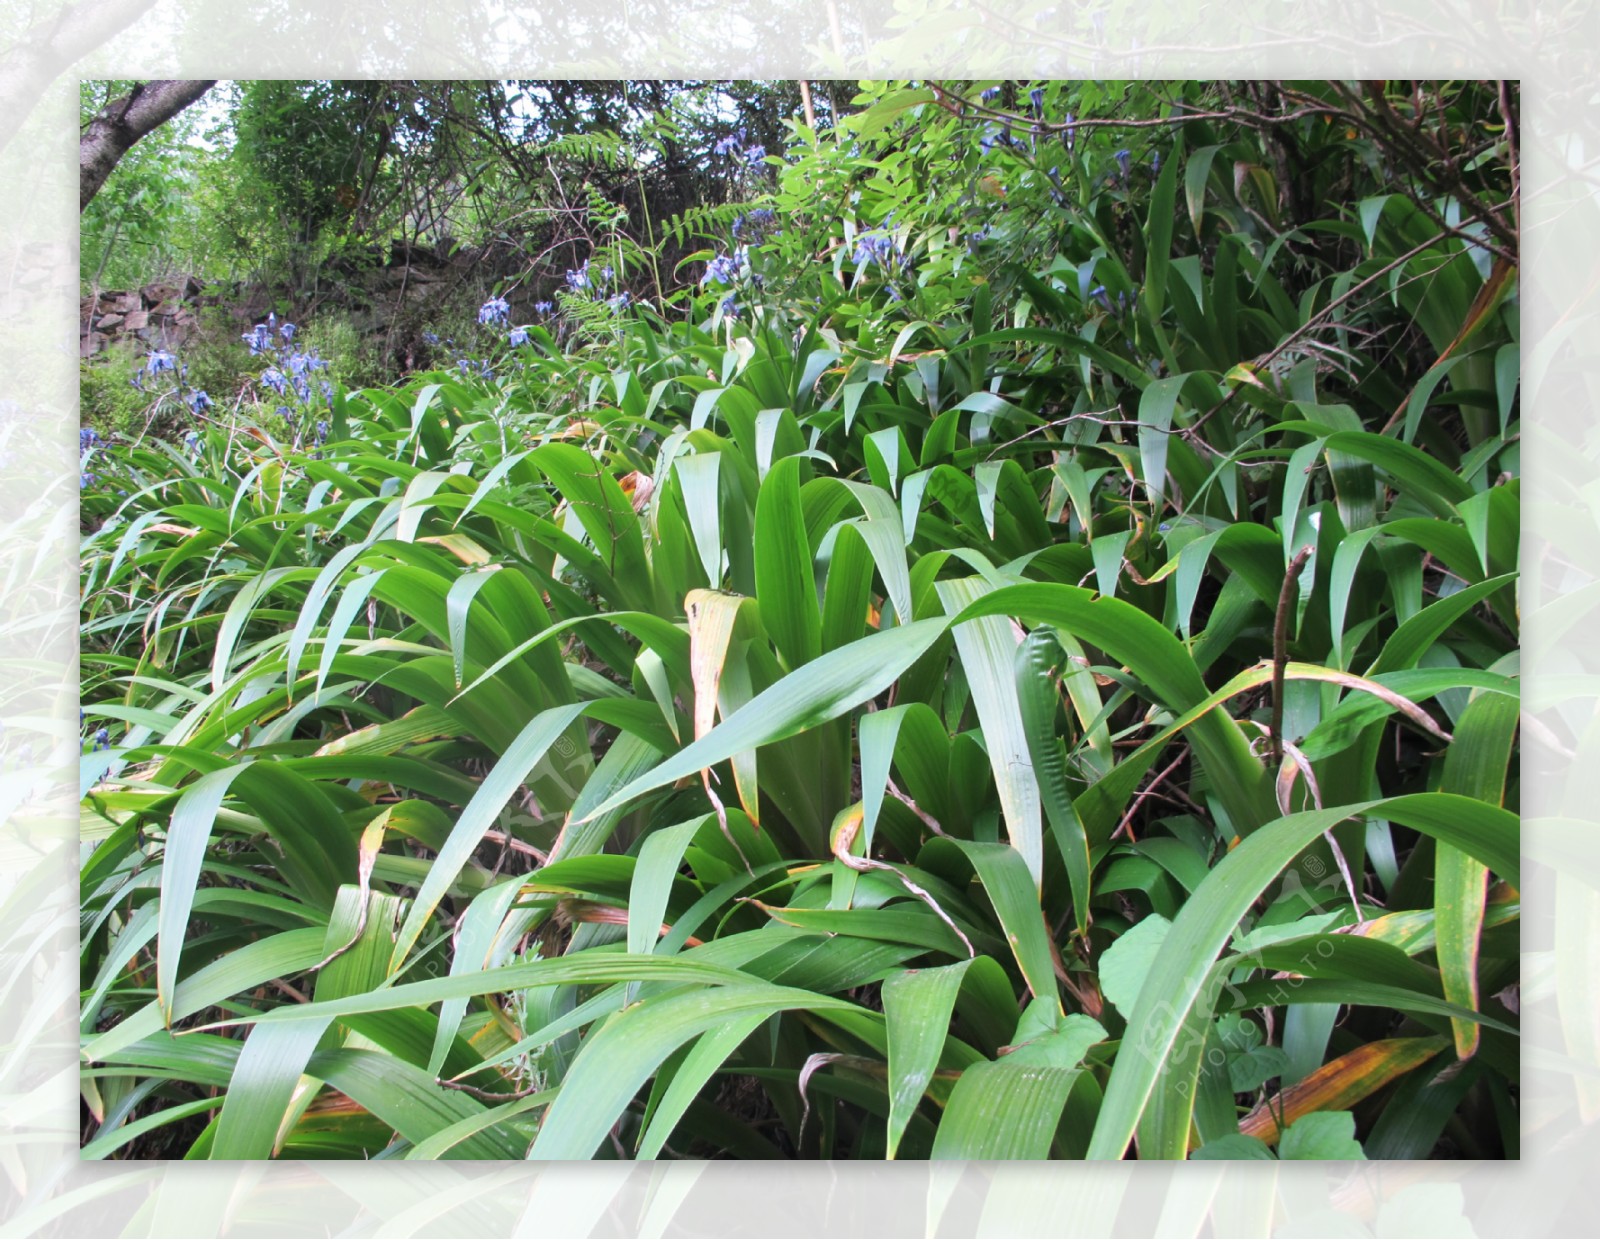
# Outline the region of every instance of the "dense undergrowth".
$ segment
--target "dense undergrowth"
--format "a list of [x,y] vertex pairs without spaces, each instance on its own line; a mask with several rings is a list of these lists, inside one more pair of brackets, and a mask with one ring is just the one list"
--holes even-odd
[[251,343],[271,378],[258,399],[219,406],[149,359],[143,377],[192,414],[186,435],[84,447],[82,1013],[86,1157],[1392,1158],[1517,1156],[1517,316],[1505,97],[1490,82],[1365,95],[1324,83],[1260,91],[1062,82],[967,89],[865,85],[857,112],[820,138],[798,124],[761,200],[667,223],[706,246],[669,298],[632,296],[639,249],[598,254],[530,324],[491,296],[472,357],[391,386],[323,388],[316,359],[274,320]]

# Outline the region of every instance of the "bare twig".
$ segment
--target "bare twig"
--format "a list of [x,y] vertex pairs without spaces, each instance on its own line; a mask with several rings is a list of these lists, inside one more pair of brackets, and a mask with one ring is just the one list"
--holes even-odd
[[1186,746],[1173,761],[1153,778],[1139,793],[1123,816],[1110,838],[1114,840],[1125,831],[1130,842],[1136,842],[1131,823],[1141,805],[1154,793],[1158,786],[1176,770],[1188,756],[1188,749]]
[[947,834],[935,818],[919,807],[913,799],[901,791],[895,784],[891,778],[887,782],[887,791],[897,800],[908,807],[931,831],[937,835],[943,836]]
[[[1252,360],[1257,369],[1265,367],[1310,332],[1320,328],[1333,313],[1380,279],[1438,243],[1446,234],[1440,233],[1406,252],[1355,285],[1310,318],[1267,353]],[[1184,431],[1192,444],[1194,434],[1215,414],[1231,402],[1243,386],[1236,385]]]
[[529,1097],[540,1091],[541,1086],[535,1085],[509,1092],[499,1092],[480,1088],[460,1081],[437,1077],[435,1083],[443,1088],[460,1091],[484,1101],[501,1103],[513,1101]]

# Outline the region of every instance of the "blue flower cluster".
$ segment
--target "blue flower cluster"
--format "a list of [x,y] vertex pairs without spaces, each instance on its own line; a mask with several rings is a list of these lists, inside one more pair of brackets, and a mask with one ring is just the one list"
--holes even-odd
[[981,151],[987,152],[996,147],[1015,149],[1019,151],[1027,151],[1028,144],[1018,138],[1013,137],[1009,125],[1001,124],[988,126],[979,143]]
[[275,312],[270,312],[267,321],[257,325],[248,333],[244,333],[241,337],[249,347],[251,356],[256,356],[265,353],[276,352],[280,345],[291,343],[298,329],[295,324],[287,321],[279,325]]
[[614,267],[605,264],[597,273],[591,271],[591,264],[587,259],[578,270],[568,270],[565,275],[565,281],[569,290],[575,293],[585,293],[592,290],[597,291],[604,288],[616,278]]
[[478,320],[479,324],[496,325],[505,325],[509,320],[510,307],[505,298],[500,296],[494,296],[484,303],[478,313]]
[[[266,369],[258,379],[261,384],[282,397],[286,397],[291,389],[302,404],[311,402],[311,375],[328,369],[328,361],[320,357],[314,349],[309,352],[295,349]],[[332,402],[333,386],[324,379],[318,387],[325,401]]]
[[1132,299],[1127,292],[1118,292],[1114,302],[1103,286],[1097,286],[1089,291],[1088,296],[1098,302],[1106,311],[1117,314],[1125,313],[1132,304]]
[[759,243],[777,232],[777,216],[771,208],[757,208],[734,218],[731,228],[733,238],[737,241]]
[[766,157],[764,145],[748,142],[745,128],[740,128],[735,135],[726,136],[715,143],[713,147],[713,154],[718,156],[735,155],[748,166],[754,168],[761,166]]
[[[285,421],[285,432],[298,446],[307,415],[314,409],[332,406],[336,393],[332,383],[318,375],[329,370],[329,364],[314,347],[308,349],[294,343],[298,329],[293,322],[279,322],[275,313],[269,313],[267,320],[241,336],[253,355],[265,358],[269,363],[257,378],[259,385],[286,403],[278,403],[273,411]],[[203,399],[191,399],[191,406],[196,412],[211,407],[211,400],[202,394]]]
[[707,265],[705,278],[708,282],[720,285],[730,285],[736,282],[745,265],[740,253],[715,256]]
[[[158,403],[170,398],[181,401],[197,417],[213,408],[214,402],[206,392],[187,383],[188,369],[171,349],[156,347],[136,365],[130,379],[131,386]],[[80,476],[80,486],[86,488],[99,482],[99,475],[84,471]],[[80,435],[81,449],[86,452],[95,445]]]
[[874,231],[859,234],[852,259],[858,266],[864,268],[876,263],[887,271],[892,268],[898,255],[897,247],[891,235],[886,231]]

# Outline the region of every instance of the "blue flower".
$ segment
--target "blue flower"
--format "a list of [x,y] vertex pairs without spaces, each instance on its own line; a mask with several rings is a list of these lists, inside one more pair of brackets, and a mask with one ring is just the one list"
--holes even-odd
[[109,730],[104,727],[100,727],[94,734],[94,747],[96,751],[110,749],[110,743]]
[[325,441],[329,432],[329,426],[327,422],[319,420],[316,424],[316,434],[315,441],[319,446]]
[[991,101],[997,97],[1000,93],[1001,88],[997,85],[983,90],[980,95],[981,100],[986,102]]
[[424,344],[431,346],[436,346],[441,342],[438,334],[431,331],[424,331],[421,338]]
[[80,431],[80,454],[87,453],[103,441],[96,431],[91,427],[82,427]]
[[740,259],[735,255],[722,255],[716,257],[707,264],[706,280],[721,285],[733,284],[737,279],[741,268]]
[[296,324],[288,322],[284,322],[279,328],[279,332],[285,342],[291,342],[297,330]]
[[580,292],[589,288],[590,284],[588,272],[588,264],[587,262],[578,270],[568,270],[565,275],[565,281],[569,288],[575,292]]
[[198,450],[199,438],[199,432],[192,430],[186,433],[184,439],[185,447],[192,452]]
[[535,302],[533,308],[536,313],[542,315],[548,315],[554,312],[555,306],[553,302],[546,300]]
[[1072,148],[1075,130],[1076,119],[1073,113],[1069,111],[1065,115],[1065,129],[1063,135],[1063,141],[1069,150]]
[[271,329],[265,324],[258,324],[252,330],[241,337],[249,347],[252,357],[271,350],[275,347],[271,334]]
[[893,251],[892,239],[884,233],[863,233],[858,236],[857,245],[852,259],[858,266],[865,267],[875,261],[886,268],[890,263]]
[[713,151],[714,155],[724,155],[732,153],[744,144],[745,130],[741,127],[736,135],[724,137],[714,144]]
[[195,389],[190,394],[187,399],[192,411],[197,415],[214,406],[213,402],[207,393],[203,390]]
[[507,322],[509,315],[509,305],[503,297],[495,296],[488,300],[480,309],[478,313],[478,323],[483,324],[503,324]]
[[607,303],[612,310],[619,312],[627,308],[631,303],[631,294],[625,290],[615,296],[609,299]]
[[80,490],[87,489],[97,484],[99,480],[98,475],[86,472],[80,474]]
[[751,167],[759,167],[767,156],[763,145],[752,145],[745,150],[743,156],[747,165]]
[[740,310],[734,294],[729,294],[720,304],[720,308],[722,312],[726,317],[735,318],[739,316]]
[[1122,174],[1125,178],[1129,171],[1130,166],[1131,152],[1125,148],[1119,150],[1115,153],[1115,157],[1121,169]]
[[514,347],[519,347],[526,344],[529,338],[526,326],[517,326],[512,328],[509,334],[509,343]]
[[1042,115],[1043,111],[1043,104],[1044,92],[1042,88],[1033,88],[1029,93],[1033,112],[1037,115]]
[[608,264],[602,268],[600,275],[599,284],[604,285],[610,283],[614,277],[615,273],[613,268]]
[[1151,169],[1153,174],[1159,173],[1161,164],[1159,152],[1152,152],[1151,161]]
[[331,406],[333,402],[335,394],[335,390],[333,385],[327,381],[319,381],[319,388],[326,402]]
[[153,351],[148,357],[145,368],[148,373],[152,375],[165,371],[171,371],[175,369],[175,359],[170,352],[158,349]]
[[260,377],[260,383],[281,396],[287,395],[288,387],[288,382],[284,375],[276,367],[269,367]]

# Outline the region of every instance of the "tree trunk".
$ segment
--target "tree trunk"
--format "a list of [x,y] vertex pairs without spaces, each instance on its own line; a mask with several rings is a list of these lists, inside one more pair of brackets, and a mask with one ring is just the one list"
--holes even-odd
[[157,80],[135,86],[130,94],[109,104],[86,128],[80,140],[80,212],[86,207],[102,186],[118,162],[136,142],[195,102],[215,84],[215,80]]

